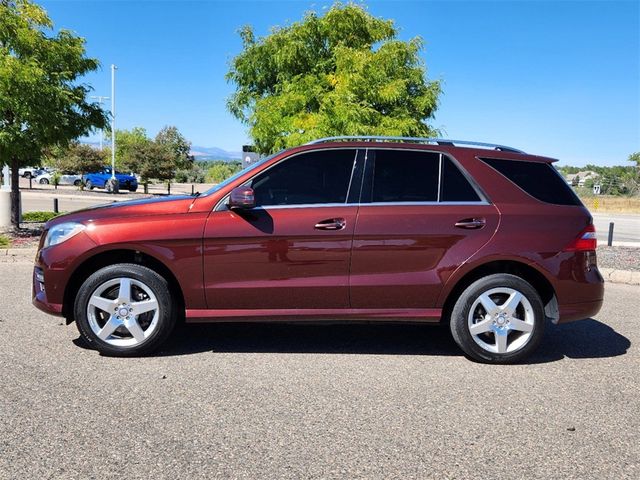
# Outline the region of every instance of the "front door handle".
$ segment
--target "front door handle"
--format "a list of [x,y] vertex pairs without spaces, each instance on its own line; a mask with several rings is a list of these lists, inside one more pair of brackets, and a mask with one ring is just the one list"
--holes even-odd
[[455,223],[455,227],[459,228],[468,229],[480,229],[486,225],[486,220],[483,218],[467,218],[459,221]]
[[343,229],[346,225],[345,219],[341,218],[335,218],[323,220],[317,223],[314,228],[320,230],[339,230]]

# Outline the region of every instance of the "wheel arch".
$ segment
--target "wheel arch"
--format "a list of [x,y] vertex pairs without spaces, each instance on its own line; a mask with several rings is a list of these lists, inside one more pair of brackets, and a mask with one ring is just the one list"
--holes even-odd
[[185,306],[184,293],[177,279],[173,273],[162,261],[147,253],[131,249],[117,249],[100,252],[86,259],[75,269],[67,283],[64,293],[63,300],[62,314],[67,319],[67,323],[73,322],[73,312],[75,296],[83,282],[94,272],[104,267],[119,263],[131,263],[140,265],[151,269],[165,278],[169,284],[170,291],[177,296],[175,298],[179,303],[177,310],[181,318],[184,316]]
[[544,274],[534,267],[526,263],[514,260],[495,260],[476,266],[459,278],[446,295],[443,305],[442,312],[442,321],[448,324],[451,312],[456,301],[467,287],[477,280],[483,277],[494,274],[503,273],[517,276],[528,282],[539,294],[543,302],[546,316],[551,319],[554,323],[558,321],[559,317],[559,311],[555,289],[551,283]]

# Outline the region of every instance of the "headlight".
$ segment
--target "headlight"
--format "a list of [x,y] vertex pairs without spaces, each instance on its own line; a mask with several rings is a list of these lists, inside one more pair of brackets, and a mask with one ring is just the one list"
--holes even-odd
[[43,248],[59,244],[71,238],[86,229],[86,226],[80,223],[74,222],[65,222],[52,227],[48,232],[43,245]]

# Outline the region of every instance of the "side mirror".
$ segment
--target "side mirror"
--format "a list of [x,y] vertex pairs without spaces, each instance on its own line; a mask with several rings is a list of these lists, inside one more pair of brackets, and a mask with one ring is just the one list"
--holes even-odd
[[237,187],[232,190],[230,194],[227,206],[231,209],[251,209],[256,206],[254,192],[252,188],[248,187]]

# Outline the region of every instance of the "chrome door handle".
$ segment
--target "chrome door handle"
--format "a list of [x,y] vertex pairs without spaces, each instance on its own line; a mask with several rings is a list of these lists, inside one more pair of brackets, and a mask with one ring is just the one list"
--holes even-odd
[[483,218],[468,218],[459,221],[455,223],[455,227],[459,228],[470,229],[478,229],[484,227],[486,224],[486,220]]
[[329,219],[321,221],[316,224],[314,228],[321,230],[340,230],[344,228],[347,222],[342,218],[335,218],[333,219]]

